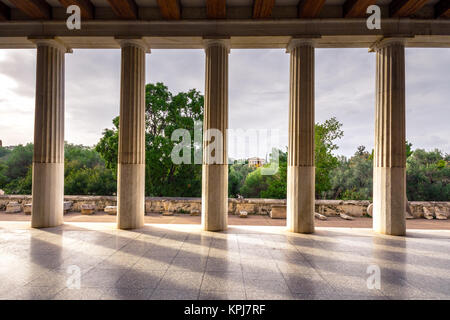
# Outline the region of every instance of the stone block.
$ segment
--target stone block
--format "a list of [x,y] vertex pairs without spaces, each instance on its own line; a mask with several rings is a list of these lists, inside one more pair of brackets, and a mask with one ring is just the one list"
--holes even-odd
[[252,213],[252,214],[256,213],[255,207],[256,207],[254,203],[237,203],[236,206],[236,212],[247,211],[248,213]]
[[193,216],[200,216],[201,213],[200,210],[196,209],[192,209],[194,210],[191,210],[190,215]]
[[349,216],[356,217],[360,217],[364,215],[364,206],[357,204],[359,203],[352,204],[354,203],[347,203],[349,204],[344,204],[339,206],[338,208],[344,212]]
[[66,213],[70,211],[72,209],[73,201],[64,201],[64,213]]
[[421,203],[413,202],[409,202],[410,206],[411,212],[414,218],[418,219],[419,218],[424,218],[423,206]]
[[240,212],[240,216],[239,214],[240,218],[247,218],[248,216],[248,212],[243,210],[241,211]]
[[95,205],[91,204],[84,204],[82,205],[81,206],[81,214],[86,215],[90,215],[94,214],[96,209]]
[[228,213],[233,215],[236,214],[236,203],[232,202],[234,201],[229,201],[228,204]]
[[324,201],[320,201],[322,203],[318,203],[319,201],[316,201],[315,210],[319,213],[326,216],[338,216],[339,214],[337,207],[337,204],[334,203],[340,203],[336,201],[330,201],[330,204],[323,204]]
[[327,217],[326,216],[316,212],[314,214],[315,218],[320,220],[325,221],[327,220]]
[[353,220],[355,219],[351,216],[344,213],[340,213],[340,217],[345,220]]
[[12,201],[10,202],[9,202],[6,208],[6,213],[20,213],[22,211],[22,207],[18,202]]
[[371,217],[373,217],[373,203],[371,203],[367,208],[367,214]]
[[448,213],[444,208],[436,207],[435,208],[435,215],[436,219],[441,220],[447,220],[448,218]]
[[272,209],[270,213],[270,217],[273,219],[286,219],[286,206],[284,205],[274,205],[276,206],[272,206]]
[[107,206],[104,208],[104,212],[110,215],[116,215],[117,213],[117,206]]
[[407,199],[406,197],[405,202],[405,209],[406,207],[405,218],[408,219],[414,219],[414,215],[412,213],[411,207],[408,200]]
[[24,213],[27,215],[31,215],[32,211],[32,205],[30,202],[29,204],[25,204],[23,208]]
[[424,218],[430,220],[434,219],[434,214],[433,210],[434,211],[432,207],[428,207],[424,206],[423,208]]

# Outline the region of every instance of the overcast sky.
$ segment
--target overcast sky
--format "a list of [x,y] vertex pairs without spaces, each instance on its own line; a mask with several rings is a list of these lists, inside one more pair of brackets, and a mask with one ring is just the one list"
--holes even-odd
[[[336,153],[351,156],[360,144],[372,149],[374,141],[375,55],[364,49],[316,49],[316,123],[334,116],[343,124],[344,136],[338,143],[340,148]],[[271,129],[279,133],[276,144],[284,149],[287,143],[289,88],[289,57],[284,50],[232,50],[230,56],[229,128],[234,129]],[[102,134],[103,128],[112,127],[111,120],[119,114],[120,50],[75,50],[73,54],[66,55],[66,140],[72,143],[90,145],[96,144]],[[450,49],[406,49],[406,60],[407,139],[413,143],[413,148],[438,149],[450,154]],[[33,140],[35,79],[35,50],[0,50],[0,138],[4,145],[24,144]],[[147,57],[147,82],[164,82],[173,93],[195,88],[204,93],[204,52],[200,50],[154,50]],[[230,141],[230,157],[238,157],[237,150]],[[268,147],[256,152],[260,157],[268,151]]]

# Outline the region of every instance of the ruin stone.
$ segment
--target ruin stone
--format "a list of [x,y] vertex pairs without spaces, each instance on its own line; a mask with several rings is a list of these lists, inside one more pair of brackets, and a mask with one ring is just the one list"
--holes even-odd
[[276,206],[272,206],[272,209],[270,213],[270,217],[273,219],[286,219],[286,206],[284,205],[274,205]]
[[344,213],[340,213],[340,217],[345,220],[354,220],[354,218]]
[[72,201],[64,201],[64,212],[66,213],[70,211],[72,207],[73,203]]
[[241,211],[240,212],[240,218],[247,218],[248,216],[248,212],[243,210]]
[[408,199],[406,197],[406,201],[405,206],[406,210],[405,215],[406,219],[414,219],[414,217],[411,210],[411,207],[410,207]]
[[104,212],[110,215],[116,215],[117,213],[117,206],[107,206],[104,208]]
[[447,220],[448,218],[447,212],[443,209],[439,207],[435,207],[435,213],[436,219],[441,220]]
[[30,202],[29,204],[25,204],[23,209],[25,214],[27,215],[31,215],[32,211],[32,205]]
[[373,217],[373,203],[371,203],[367,208],[367,214],[371,217]]
[[327,220],[327,217],[326,216],[316,212],[314,214],[315,218],[323,221]]
[[96,209],[95,205],[91,204],[84,204],[82,205],[81,206],[81,214],[86,215],[90,215],[94,214]]
[[21,206],[18,202],[12,201],[10,202],[9,202],[6,208],[6,213],[20,213],[22,211],[22,207]]
[[434,218],[434,214],[432,209],[429,207],[424,206],[423,209],[424,214],[424,218],[429,219],[427,220],[432,220]]
[[193,216],[200,216],[200,210],[196,209],[192,209],[194,210],[191,210],[190,215]]

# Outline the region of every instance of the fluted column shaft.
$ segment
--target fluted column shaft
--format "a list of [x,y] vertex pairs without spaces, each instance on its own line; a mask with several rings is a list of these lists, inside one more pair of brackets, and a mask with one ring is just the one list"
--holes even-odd
[[[229,40],[216,39],[214,40],[205,40],[206,64],[205,102],[204,106],[203,147],[202,190],[202,228],[207,231],[219,231],[227,229],[228,217],[228,174],[227,141],[226,132],[228,128],[228,68]],[[208,134],[208,130],[215,137],[214,139]],[[216,147],[213,151],[212,145]]]
[[121,86],[120,109],[118,166],[118,209],[117,224],[119,229],[131,229],[140,228],[144,225],[145,205],[145,56],[147,49],[141,40],[120,40],[122,49],[121,68]]
[[406,173],[405,107],[405,60],[404,45],[401,39],[385,39],[376,48],[376,88],[375,135],[373,193],[373,227],[376,232],[391,235],[404,235],[406,231],[405,217]]
[[65,77],[65,58],[66,48],[54,40],[37,40],[36,98],[35,106],[34,150],[33,161],[32,200],[32,227],[41,228],[57,226],[63,224],[64,176],[64,99]]
[[299,233],[314,233],[315,180],[314,147],[314,48],[312,40],[300,39],[292,39],[288,47],[290,54],[290,92],[289,125],[288,169],[287,184],[287,227],[289,231]]

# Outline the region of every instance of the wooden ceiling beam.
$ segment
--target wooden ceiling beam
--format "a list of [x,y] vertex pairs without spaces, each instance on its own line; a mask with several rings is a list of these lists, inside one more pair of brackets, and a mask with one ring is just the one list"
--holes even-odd
[[226,0],[206,0],[206,14],[208,18],[213,19],[221,19],[226,18]]
[[435,17],[437,18],[442,17],[446,17],[450,18],[450,0],[441,0],[436,4],[434,8],[435,12]]
[[361,18],[366,16],[366,11],[369,6],[372,5],[376,4],[377,0],[347,0],[344,4],[343,9],[344,17],[347,18]]
[[117,17],[121,19],[132,20],[136,20],[138,17],[138,8],[134,0],[107,0]]
[[0,2],[0,21],[5,21],[10,19],[10,8],[2,2]]
[[406,17],[414,14],[424,6],[430,0],[395,0],[390,3],[389,8],[391,17]]
[[162,15],[164,19],[171,20],[179,20],[181,17],[181,10],[180,1],[178,0],[157,0],[160,9],[161,15]]
[[325,3],[325,0],[304,0],[299,3],[299,18],[313,18],[317,17],[320,13]]
[[60,3],[66,8],[72,5],[76,5],[80,7],[81,13],[81,17],[85,19],[94,19],[94,7],[90,0],[59,0]]
[[253,18],[256,19],[264,18],[268,18],[271,16],[273,8],[275,4],[275,0],[254,0],[253,11]]
[[43,0],[9,0],[13,5],[28,16],[33,19],[47,19],[47,20],[51,18],[51,9],[47,2]]

